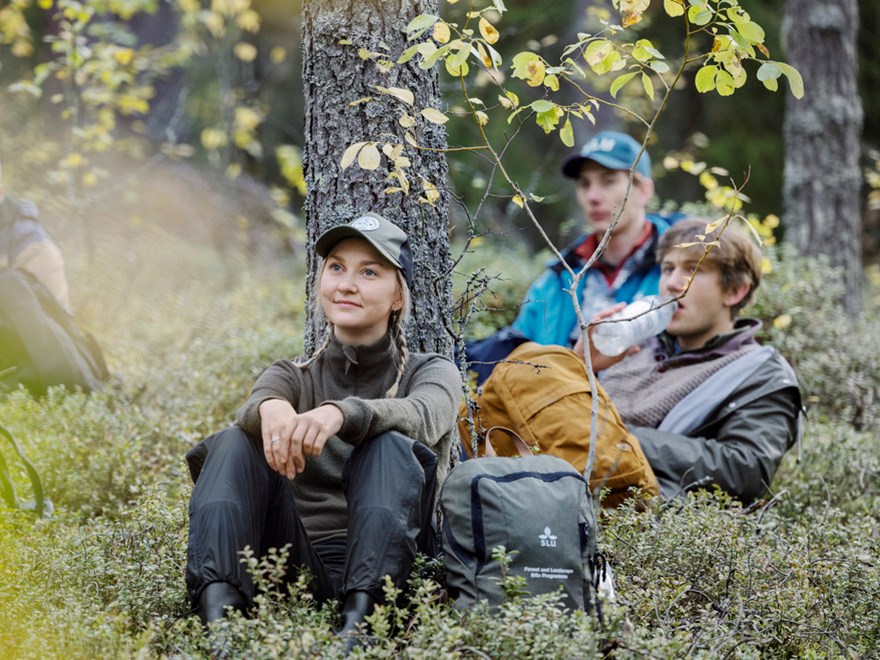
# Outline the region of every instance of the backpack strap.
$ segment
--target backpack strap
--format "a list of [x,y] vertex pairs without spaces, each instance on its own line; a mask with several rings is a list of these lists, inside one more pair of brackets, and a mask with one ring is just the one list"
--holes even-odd
[[493,426],[486,431],[485,438],[485,457],[493,457],[497,456],[495,449],[491,442],[490,437],[493,431],[502,431],[508,433],[511,437],[521,457],[528,457],[534,454],[524,440],[512,429],[502,426]]
[[[51,502],[45,498],[43,487],[39,475],[34,467],[24,454],[11,432],[4,426],[0,424],[0,434],[8,440],[24,466],[32,485],[35,499],[34,508],[39,518],[51,514],[52,508]],[[23,509],[29,507],[19,502],[5,459],[0,453],[0,490],[4,499],[11,508]]]

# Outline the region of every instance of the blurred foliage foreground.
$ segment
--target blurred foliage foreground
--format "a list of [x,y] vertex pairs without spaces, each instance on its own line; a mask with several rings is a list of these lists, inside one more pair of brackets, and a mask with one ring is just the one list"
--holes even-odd
[[[50,520],[35,521],[26,514],[0,511],[0,657],[201,657],[214,654],[238,657],[337,657],[342,650],[331,634],[337,610],[316,607],[301,587],[277,588],[277,558],[249,562],[266,588],[258,603],[259,617],[229,619],[207,636],[189,612],[183,580],[190,482],[182,455],[196,440],[228,423],[259,370],[274,358],[296,354],[301,349],[302,267],[279,259],[258,263],[229,248],[222,252],[181,241],[167,232],[118,227],[105,233],[93,259],[69,264],[84,324],[95,332],[118,379],[104,392],[88,396],[57,390],[39,401],[20,391],[0,395],[0,420],[13,431],[41,473],[57,511]],[[655,503],[643,514],[624,507],[602,518],[601,542],[615,570],[619,602],[607,606],[603,625],[582,613],[560,616],[551,600],[521,600],[512,588],[509,602],[493,614],[480,609],[460,615],[444,602],[427,566],[397,607],[382,608],[373,618],[373,644],[356,652],[365,657],[712,657],[876,657],[880,652],[880,551],[880,404],[880,322],[875,311],[857,324],[848,324],[833,301],[840,288],[834,274],[824,263],[804,261],[780,248],[769,255],[770,274],[753,311],[765,319],[767,338],[784,350],[800,372],[810,404],[809,427],[800,449],[789,454],[767,500],[747,510],[718,494],[704,493],[676,503]],[[524,263],[520,256],[481,245],[480,264]],[[523,289],[502,283],[494,307],[517,300]],[[541,268],[539,258],[531,260],[531,273]]]

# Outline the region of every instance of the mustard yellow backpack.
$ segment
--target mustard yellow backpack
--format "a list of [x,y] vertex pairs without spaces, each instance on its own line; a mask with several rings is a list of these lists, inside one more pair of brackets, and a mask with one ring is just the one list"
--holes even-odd
[[[504,361],[497,364],[476,398],[474,420],[478,441],[478,455],[483,455],[485,431],[495,426],[506,427],[516,432],[536,454],[548,454],[562,458],[583,474],[588,459],[592,396],[584,362],[571,350],[558,346],[527,342],[517,347]],[[643,497],[659,494],[658,483],[636,437],[627,430],[610,398],[597,382],[598,412],[596,459],[589,482],[591,489],[605,488],[609,490],[602,502],[602,506],[613,507],[635,494],[631,487],[639,488]],[[468,456],[473,452],[466,405],[462,402],[459,421],[460,434]],[[510,438],[503,436],[493,441],[498,456],[517,456],[521,453]]]

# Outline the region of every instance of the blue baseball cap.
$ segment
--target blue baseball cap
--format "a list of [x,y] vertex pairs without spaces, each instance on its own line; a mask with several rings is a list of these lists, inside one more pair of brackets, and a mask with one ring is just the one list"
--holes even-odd
[[[641,149],[641,144],[629,135],[614,131],[604,131],[596,134],[593,138],[583,145],[578,154],[569,157],[562,165],[562,172],[564,176],[574,179],[578,178],[583,162],[589,160],[613,170],[629,170],[635,161]],[[647,179],[652,179],[651,170],[651,160],[646,150],[639,159],[634,171]]]

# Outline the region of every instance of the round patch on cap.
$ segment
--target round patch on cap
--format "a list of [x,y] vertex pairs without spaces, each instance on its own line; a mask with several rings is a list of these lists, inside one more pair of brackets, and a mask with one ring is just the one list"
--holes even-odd
[[350,226],[355,229],[362,231],[372,231],[379,228],[379,221],[375,218],[367,216],[363,216],[351,222]]

